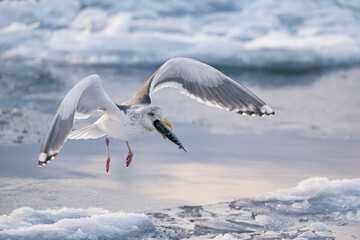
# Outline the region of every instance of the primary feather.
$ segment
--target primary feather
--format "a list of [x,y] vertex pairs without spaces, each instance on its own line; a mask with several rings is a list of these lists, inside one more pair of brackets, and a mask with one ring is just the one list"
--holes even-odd
[[250,115],[255,114],[260,116],[274,114],[274,111],[259,98],[249,90],[225,75],[216,69],[206,64],[196,60],[188,58],[175,58],[169,60],[160,67],[150,78],[133,98],[123,104],[151,104],[151,95],[163,88],[172,87],[180,90],[180,92],[202,103],[212,106],[217,107],[241,114],[245,113]]

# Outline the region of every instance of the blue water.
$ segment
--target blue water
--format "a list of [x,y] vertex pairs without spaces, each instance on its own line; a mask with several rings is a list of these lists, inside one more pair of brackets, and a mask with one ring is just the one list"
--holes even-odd
[[[112,159],[109,173],[105,173],[105,140],[69,140],[60,153],[51,163],[41,169],[37,165],[37,159],[43,135],[62,97],[75,81],[83,76],[96,72],[102,76],[105,89],[116,102],[120,102],[131,96],[140,86],[153,69],[138,67],[124,70],[120,67],[63,67],[53,67],[54,74],[43,74],[50,77],[47,84],[40,84],[47,79],[40,74],[28,79],[27,87],[22,88],[23,78],[10,74],[3,78],[4,82],[18,87],[3,89],[3,95],[1,120],[7,122],[1,126],[0,197],[0,236],[4,238],[60,238],[142,238],[147,237],[180,239],[187,237],[205,239],[213,237],[242,239],[246,238],[268,239],[270,234],[274,239],[314,235],[319,239],[358,236],[357,227],[359,223],[359,134],[357,112],[352,111],[360,100],[355,89],[360,87],[357,80],[360,73],[359,68],[341,69],[325,72],[292,76],[288,75],[289,83],[281,84],[275,81],[285,78],[284,74],[263,73],[261,82],[254,78],[258,73],[239,74],[235,71],[228,73],[235,79],[244,79],[244,83],[261,96],[276,110],[276,116],[269,118],[259,118],[240,116],[202,105],[172,90],[159,92],[154,99],[154,103],[162,107],[188,152],[179,151],[175,145],[155,134],[139,142],[129,142],[135,155],[130,167],[125,168],[126,144],[119,140],[111,140],[110,151]],[[128,212],[146,215],[136,215],[132,227],[124,229],[117,223],[121,220],[127,222],[134,219]],[[60,215],[49,223],[48,215],[70,208],[68,216]],[[294,187],[303,179],[309,179],[305,186],[277,193],[276,190]],[[339,110],[337,114],[325,114],[334,111],[323,104],[331,102],[331,108]],[[29,222],[35,215],[41,227]],[[314,176],[326,177],[330,179],[318,182]],[[90,217],[78,216],[77,211],[82,211]],[[95,214],[88,208],[97,208],[100,213]],[[45,229],[52,229],[48,235],[44,235]],[[25,70],[18,75],[28,75]],[[70,81],[63,81],[65,74]]]

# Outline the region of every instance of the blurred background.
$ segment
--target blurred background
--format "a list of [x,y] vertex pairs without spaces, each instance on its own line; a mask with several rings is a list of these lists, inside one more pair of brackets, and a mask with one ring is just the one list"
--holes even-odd
[[[249,209],[260,211],[251,198],[287,205],[289,191],[263,198],[261,194],[295,186],[304,179],[309,182],[294,192],[301,197],[294,199],[304,205],[289,206],[306,211],[301,213],[309,220],[320,211],[316,206],[326,206],[335,217],[327,225],[333,227],[326,237],[360,235],[353,227],[359,223],[360,111],[360,2],[355,0],[253,1],[171,1],[149,0],[135,1],[55,0],[51,1],[0,1],[0,214],[8,214],[25,206],[40,210],[70,207],[83,208],[96,207],[113,211],[152,212],[168,208],[173,210],[176,217],[196,217],[197,208],[180,208],[186,215],[177,214],[177,206],[214,204],[215,208],[222,208],[224,222],[229,223],[226,212],[231,200],[239,204],[229,205],[232,210],[242,208],[243,204]],[[110,173],[105,172],[105,139],[68,141],[56,159],[42,169],[37,166],[37,159],[43,137],[63,97],[81,79],[91,74],[99,74],[106,92],[118,105],[130,98],[161,64],[173,57],[191,57],[211,65],[248,88],[275,110],[275,116],[262,118],[238,115],[200,104],[170,89],[158,92],[154,97],[154,104],[160,106],[189,153],[178,151],[175,145],[155,134],[141,141],[130,143],[135,154],[131,167],[125,168],[126,144],[119,140],[111,140],[110,151],[112,159]],[[247,232],[264,233],[266,228],[279,233],[294,226],[298,237],[301,233],[298,218],[294,224],[286,225],[274,221],[271,213],[263,213],[271,219],[253,218],[251,224],[259,225]],[[208,232],[219,224],[211,223],[198,231],[196,236],[212,237],[229,232],[245,233],[227,224],[218,231]],[[164,236],[178,238],[195,236],[185,230]],[[334,202],[317,198],[332,193],[340,202]],[[338,213],[338,204],[347,206],[348,211]],[[166,218],[160,218],[160,225],[170,223]],[[0,238],[9,233],[0,227]],[[314,198],[317,205],[309,207],[309,200]],[[297,210],[287,208],[283,211],[298,214]],[[180,219],[176,226],[186,229]],[[349,195],[353,197],[349,201],[342,198]],[[151,221],[157,226],[156,219],[150,216]]]

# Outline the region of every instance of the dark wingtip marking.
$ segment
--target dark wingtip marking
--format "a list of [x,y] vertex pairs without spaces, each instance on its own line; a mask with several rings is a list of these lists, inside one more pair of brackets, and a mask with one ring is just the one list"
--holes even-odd
[[235,113],[237,113],[242,115],[245,114],[252,116],[252,115],[256,115],[260,116],[267,115],[265,116],[275,115],[275,111],[274,111],[270,113],[266,112],[262,112],[257,109],[257,111],[248,111],[250,110],[242,111],[240,110]]
[[44,160],[46,161],[38,161],[38,164],[40,167],[44,166],[50,161],[54,158],[56,157],[57,153],[56,153],[52,155],[47,155],[46,159]]

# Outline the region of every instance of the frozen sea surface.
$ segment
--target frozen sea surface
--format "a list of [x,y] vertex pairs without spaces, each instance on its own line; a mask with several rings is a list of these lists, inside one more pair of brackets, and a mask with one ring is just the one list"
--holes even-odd
[[226,65],[259,68],[279,69],[283,71],[312,69],[322,67],[352,65],[360,62],[360,21],[358,12],[360,8],[360,1],[339,0],[269,1],[265,0],[247,1],[168,1],[164,2],[155,0],[125,1],[108,0],[104,1],[74,0],[64,0],[60,1],[0,1],[0,60],[5,61],[22,61],[32,64],[45,64],[49,62],[72,64],[158,64],[172,57],[182,56],[196,58],[215,65]]
[[325,178],[312,178],[301,181],[295,188],[279,190],[275,192],[258,195],[254,198],[245,198],[233,201],[209,205],[186,205],[173,208],[160,209],[154,212],[149,211],[144,214],[113,212],[97,208],[82,209],[70,208],[63,208],[56,210],[37,210],[27,207],[15,209],[9,214],[0,216],[0,237],[14,239],[124,239],[144,238],[167,239],[181,239],[185,238],[198,239],[295,239],[301,240],[310,239],[324,240],[335,239],[357,239],[360,235],[360,179],[329,180]]
[[188,150],[186,155],[174,145],[155,134],[141,141],[130,143],[135,154],[134,160],[129,168],[125,167],[126,146],[121,140],[111,140],[110,147],[112,159],[110,173],[105,172],[105,144],[103,139],[77,141],[69,140],[55,160],[42,169],[36,165],[42,137],[59,103],[68,90],[81,78],[96,72],[102,77],[105,89],[118,104],[131,96],[155,69],[150,67],[94,66],[59,66],[49,65],[42,68],[21,66],[22,72],[14,66],[2,70],[0,145],[0,222],[0,238],[21,239],[47,239],[116,239],[151,238],[180,239],[184,238],[201,239],[353,239],[359,238],[359,185],[360,151],[359,147],[360,130],[358,125],[360,100],[358,95],[360,70],[356,67],[300,74],[280,74],[257,71],[238,71],[232,68],[223,68],[223,71],[255,92],[276,110],[275,117],[261,118],[241,116],[202,105],[171,90],[160,92],[154,97],[154,103],[162,107],[166,116],[172,123],[175,131]]
[[[199,239],[355,239],[359,238],[360,100],[360,36],[359,1],[320,0],[290,1],[167,1],[63,0],[59,1],[0,1],[0,215],[0,239],[136,239],[151,238],[180,239],[184,238]],[[275,110],[276,116],[261,118],[241,116],[200,104],[170,89],[156,93],[152,103],[161,107],[187,150],[187,154],[155,133],[142,141],[130,143],[135,155],[131,167],[125,168],[126,146],[121,140],[111,140],[110,149],[112,160],[109,174],[105,172],[105,144],[103,138],[84,141],[69,140],[55,160],[42,169],[36,165],[42,139],[54,113],[68,90],[84,77],[96,73],[101,77],[105,90],[117,104],[129,99],[165,60],[179,56],[196,58],[212,65],[250,89]],[[85,123],[77,122],[75,128]]]
[[[251,133],[259,134],[268,133],[273,131],[278,132],[297,133],[303,136],[314,138],[339,139],[360,139],[360,128],[358,122],[360,115],[358,110],[360,102],[358,93],[360,89],[360,68],[355,66],[350,68],[302,73],[281,74],[262,71],[246,71],[233,68],[219,68],[225,73],[252,90],[255,94],[259,96],[276,111],[276,117],[258,118],[233,114],[200,104],[172,89],[158,92],[153,98],[153,104],[160,106],[163,110],[167,118],[174,122],[198,125],[215,134],[224,134],[233,135],[241,133]],[[8,62],[0,63],[0,86],[0,144],[29,143],[40,142],[52,117],[65,94],[80,80],[88,75],[96,73],[100,75],[105,89],[111,98],[119,104],[132,97],[158,67],[125,67],[120,65],[110,66],[62,66],[50,65],[27,67],[22,65],[18,66]],[[171,97],[172,101],[167,101]]]

